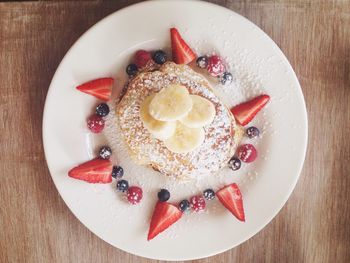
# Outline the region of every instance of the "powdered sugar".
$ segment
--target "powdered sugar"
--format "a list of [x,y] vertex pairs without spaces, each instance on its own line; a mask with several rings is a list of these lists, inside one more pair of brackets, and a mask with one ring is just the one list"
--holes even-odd
[[[130,82],[128,91],[117,107],[119,123],[125,139],[130,149],[130,153],[137,163],[142,164],[151,164],[152,167],[167,175],[184,178],[189,177],[193,178],[215,172],[225,165],[232,155],[236,146],[233,135],[234,124],[234,120],[228,109],[220,101],[211,90],[207,81],[200,75],[194,72],[187,66],[179,66],[173,63],[167,63],[161,67],[160,71],[142,73]],[[215,105],[216,111],[216,115],[212,123],[204,127],[206,135],[204,143],[194,151],[186,154],[176,154],[167,149],[162,142],[152,137],[144,127],[140,118],[140,105],[146,96],[150,94],[158,91],[172,83],[178,83],[187,87],[190,93],[200,95],[208,99]]]

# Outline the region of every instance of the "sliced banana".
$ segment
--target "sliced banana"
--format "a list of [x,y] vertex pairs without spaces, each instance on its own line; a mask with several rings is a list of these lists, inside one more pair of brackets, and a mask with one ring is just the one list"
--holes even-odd
[[183,124],[191,128],[197,128],[202,127],[211,123],[213,120],[216,114],[215,108],[212,102],[200,96],[196,95],[190,95],[191,98],[193,102],[193,105],[191,111],[184,117],[180,120]]
[[176,129],[174,135],[164,141],[165,146],[171,151],[175,153],[187,153],[193,151],[203,143],[205,138],[205,133],[203,128],[190,128],[182,124],[180,123],[182,122],[177,122]]
[[153,95],[148,96],[143,102],[140,107],[140,116],[143,123],[146,129],[156,138],[162,140],[168,139],[169,138],[174,134],[176,126],[176,122],[167,122],[159,121],[153,118],[149,113],[149,106],[152,100],[155,96],[155,94],[151,94]]
[[157,120],[162,121],[174,121],[178,120],[187,115],[190,111],[192,107],[192,100],[186,87],[176,84],[174,84],[162,89],[159,93],[157,93],[151,102],[149,106],[149,112],[152,117]]

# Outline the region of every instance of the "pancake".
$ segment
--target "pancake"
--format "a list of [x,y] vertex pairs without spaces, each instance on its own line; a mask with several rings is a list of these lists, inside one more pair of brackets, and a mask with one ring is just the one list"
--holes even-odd
[[[211,88],[209,82],[201,75],[192,70],[188,65],[178,65],[172,62],[167,62],[158,68],[152,67],[150,71],[145,70],[136,75],[128,84],[125,93],[117,105],[116,109],[116,113],[123,136],[129,148],[131,156],[138,165],[148,165],[165,175],[175,177],[179,179],[195,178],[203,174],[213,173],[226,166],[229,160],[233,155],[242,136],[243,130],[241,126],[237,125],[233,116],[229,109],[222,103]],[[144,99],[151,94],[159,92],[163,88],[171,84],[179,84],[185,86],[191,94],[202,96],[212,102],[215,107],[216,114],[212,123],[204,127],[205,133],[205,140],[199,147],[192,151],[184,154],[175,153],[166,148],[163,142],[153,137],[144,126],[140,118],[140,106]]]

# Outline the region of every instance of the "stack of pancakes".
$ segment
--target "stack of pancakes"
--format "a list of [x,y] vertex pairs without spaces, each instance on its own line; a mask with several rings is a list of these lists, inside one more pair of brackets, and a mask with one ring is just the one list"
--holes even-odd
[[[130,151],[130,154],[137,164],[144,165],[149,165],[154,169],[166,175],[178,178],[195,178],[203,174],[209,174],[217,171],[226,165],[235,152],[237,146],[241,139],[243,132],[242,127],[236,124],[234,117],[230,111],[213,92],[208,81],[200,74],[195,72],[188,65],[179,65],[172,62],[168,62],[159,67],[152,66],[148,67],[131,79],[127,86],[126,91],[116,107],[116,112],[119,121],[119,125]],[[140,116],[140,106],[146,97],[172,84],[177,84],[185,86],[188,90],[190,94],[202,96],[212,102],[215,107],[216,114],[212,123],[204,127],[205,135],[205,140],[199,147],[192,151],[187,153],[175,153],[166,148],[163,142],[153,137],[144,126]]]

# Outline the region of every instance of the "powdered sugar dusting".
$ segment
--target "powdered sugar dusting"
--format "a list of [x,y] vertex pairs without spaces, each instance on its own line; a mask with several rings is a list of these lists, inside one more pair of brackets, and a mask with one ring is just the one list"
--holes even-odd
[[[170,62],[162,66],[160,71],[148,72],[139,74],[136,78],[131,81],[127,92],[117,107],[119,122],[126,141],[129,146],[132,157],[140,164],[151,164],[152,167],[167,175],[185,178],[191,177],[191,178],[209,174],[218,170],[227,164],[227,162],[234,152],[236,144],[233,137],[235,124],[233,117],[227,107],[221,103],[217,96],[212,92],[208,83],[201,75],[194,72],[187,66],[180,66]],[[203,144],[193,151],[186,154],[176,154],[167,149],[162,142],[152,137],[144,127],[140,118],[140,105],[147,96],[158,91],[167,86],[176,83],[186,86],[191,94],[199,95],[208,99],[215,105],[216,115],[212,123],[204,127],[206,136]]]

